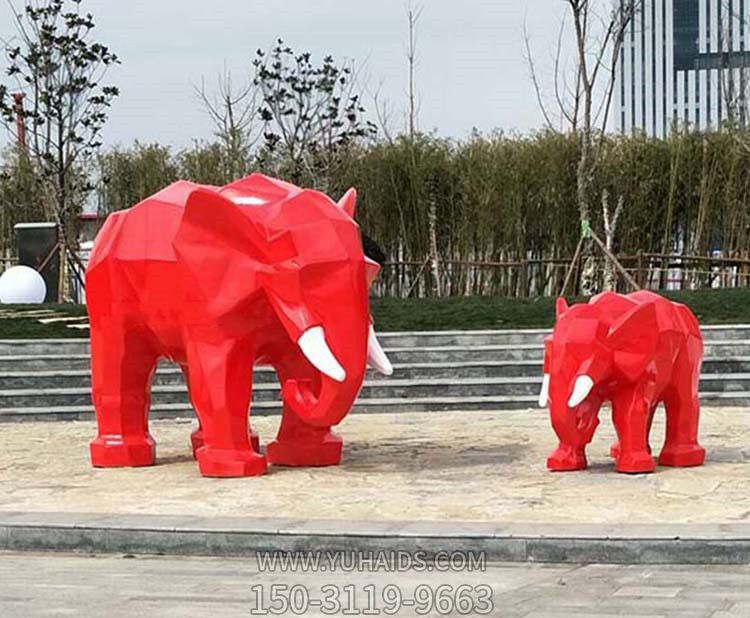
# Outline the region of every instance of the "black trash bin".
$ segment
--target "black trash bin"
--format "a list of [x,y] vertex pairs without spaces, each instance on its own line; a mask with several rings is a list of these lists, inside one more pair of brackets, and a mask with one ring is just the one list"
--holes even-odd
[[[18,223],[14,227],[17,236],[19,264],[31,267],[39,271],[45,281],[47,293],[44,302],[57,302],[59,283],[59,253],[56,249],[58,242],[58,229],[55,223],[41,223]],[[45,265],[40,271],[41,264]]]

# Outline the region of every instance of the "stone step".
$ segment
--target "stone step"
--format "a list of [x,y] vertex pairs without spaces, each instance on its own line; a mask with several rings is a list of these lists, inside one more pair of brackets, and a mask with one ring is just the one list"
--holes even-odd
[[[488,410],[530,408],[535,406],[537,397],[534,395],[509,397],[497,396],[473,397],[429,397],[409,399],[379,399],[375,400],[359,399],[351,413],[381,413]],[[0,408],[0,422],[32,421],[89,420],[94,418],[93,405],[73,405],[68,406],[8,408]],[[152,404],[149,417],[153,419],[164,418],[193,418],[195,414],[191,407],[184,404]],[[251,414],[263,416],[277,414],[281,411],[281,404],[275,401],[253,403]],[[545,411],[532,409],[533,413]]]
[[26,372],[30,373],[71,370],[90,370],[90,358],[88,354],[20,354],[16,355],[0,356],[0,373],[9,372]]
[[[454,397],[532,395],[539,391],[540,379],[533,377],[521,377],[517,378],[486,378],[457,380],[415,381],[394,379],[385,381],[365,382],[360,394],[362,399],[382,399],[440,397]],[[91,391],[87,388],[53,388],[44,390],[36,389],[17,389],[0,391],[0,408],[39,407],[63,405],[72,406],[87,405],[91,403]],[[187,390],[183,384],[154,386],[151,391],[152,402],[157,404],[188,403]],[[253,390],[253,402],[279,401],[280,396],[280,388],[277,382],[255,384]]]
[[[379,338],[384,348],[416,348],[490,346],[497,346],[521,344],[539,344],[550,331],[546,329],[509,329],[504,330],[452,331],[416,331],[379,333]],[[88,339],[75,339],[5,340],[0,340],[0,356],[60,354],[73,355],[88,354],[89,349]],[[730,340],[750,340],[750,325],[714,325],[702,327],[702,332],[706,342]]]
[[[441,362],[452,361],[457,362],[511,360],[526,360],[541,359],[543,355],[542,344],[507,344],[503,345],[478,345],[434,347],[398,347],[384,348],[392,364],[427,362]],[[79,369],[88,367],[91,363],[88,354],[76,353],[65,353],[60,351],[44,354],[26,353],[17,349],[17,354],[0,356],[0,372],[5,371],[68,369]],[[750,356],[750,342],[748,342],[748,348]]]
[[[428,412],[451,411],[478,411],[512,409],[528,409],[530,414],[548,414],[545,410],[536,407],[536,395],[520,396],[452,397],[433,397],[402,399],[359,400],[353,410],[353,414],[372,413]],[[94,416],[93,407],[89,405],[73,406],[32,407],[16,408],[0,408],[0,422],[93,420]],[[707,393],[701,395],[701,404],[705,406],[742,407],[750,407],[750,390],[722,393]],[[150,418],[195,418],[195,413],[187,404],[155,404],[151,406]],[[253,405],[251,415],[264,416],[278,414],[281,408],[279,402],[260,402]]]
[[[537,397],[541,384],[541,376],[523,376],[519,377],[407,380],[397,379],[366,381],[360,393],[360,398],[368,401],[400,399],[448,398],[469,399],[476,397]],[[36,389],[14,389],[0,391],[0,408],[37,408],[61,406],[88,406],[91,402],[91,391],[87,388],[60,388]],[[741,392],[750,390],[750,374],[710,374],[702,377],[700,387],[702,396],[714,393]],[[153,404],[189,404],[187,390],[183,384],[157,385],[152,388],[151,395]],[[275,402],[280,400],[280,388],[276,382],[254,384],[253,403]]]
[[[540,374],[542,365],[540,360],[528,360],[526,361],[474,362],[420,363],[394,365],[394,377],[401,379],[473,378],[535,376]],[[17,371],[0,372],[0,384],[1,390],[40,388],[89,388],[91,383],[90,370],[86,368],[73,370]],[[171,364],[161,364],[154,377],[153,385],[167,385],[184,384],[183,371]],[[271,367],[260,366],[255,368],[253,380],[255,384],[277,381],[277,376]],[[368,379],[373,380],[379,377],[377,373],[369,370]],[[747,367],[750,372],[750,358]]]
[[[532,377],[539,377],[542,372],[541,359],[514,361],[480,361],[429,363],[408,363],[394,365],[394,378],[404,380],[421,380]],[[82,369],[0,371],[0,390],[5,391],[19,389],[90,388],[90,371],[87,367]],[[703,374],[747,374],[750,378],[750,357],[717,357],[705,359],[703,363]],[[154,386],[181,385],[185,382],[180,368],[170,363],[161,363],[152,382]],[[272,383],[277,381],[277,376],[271,367],[260,366],[255,368],[253,380],[255,384]],[[369,381],[382,379],[382,376],[371,371],[367,373]]]
[[[541,381],[542,340],[545,330],[503,331],[384,333],[380,339],[394,365],[395,374],[389,380],[370,372],[354,409],[360,412],[391,412],[521,408],[534,406]],[[86,340],[0,341],[0,420],[91,418],[92,414],[90,388],[90,360]],[[708,405],[748,405],[750,401],[750,325],[705,328],[706,351],[701,382],[701,400]],[[152,390],[153,417],[192,415],[181,371],[174,365],[164,361],[157,370]],[[253,414],[268,414],[279,410],[279,385],[271,367],[255,368]]]
[[[474,346],[455,346],[412,348],[407,347],[385,348],[389,358],[394,365],[443,363],[450,362],[484,364],[490,362],[534,361],[541,362],[543,351],[541,345],[533,344]],[[56,353],[54,354],[21,354],[0,356],[0,374],[5,372],[71,370],[87,369],[90,365],[90,360],[87,354],[72,354]],[[750,357],[750,340],[720,340],[707,342],[705,346],[705,358],[737,358]]]

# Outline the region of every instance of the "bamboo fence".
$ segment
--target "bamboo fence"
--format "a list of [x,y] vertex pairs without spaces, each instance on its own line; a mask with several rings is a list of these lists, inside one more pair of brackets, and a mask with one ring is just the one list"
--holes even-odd
[[[440,289],[443,296],[468,296],[475,295],[517,297],[552,296],[559,294],[572,258],[555,259],[532,259],[500,262],[484,261],[451,260],[438,262],[439,287],[434,285],[435,272],[432,260],[388,262],[384,264],[372,291],[375,297],[419,297],[432,296],[435,289]],[[620,255],[617,259],[641,288],[657,291],[749,287],[750,283],[750,259],[742,257],[676,255],[644,252],[636,255]],[[580,270],[580,264],[573,273],[572,282],[567,292],[572,295],[579,294]],[[603,284],[604,258],[595,258],[599,288]],[[620,281],[617,286],[620,291],[629,291],[624,282]]]

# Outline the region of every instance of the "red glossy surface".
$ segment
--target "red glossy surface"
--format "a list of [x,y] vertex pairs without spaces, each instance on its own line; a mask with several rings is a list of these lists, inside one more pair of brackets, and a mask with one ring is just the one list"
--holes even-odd
[[[359,229],[353,219],[356,194],[351,189],[338,205],[324,195],[256,174],[221,188],[177,182],[130,209],[110,215],[96,241],[87,272],[87,299],[91,325],[92,385],[99,435],[90,445],[93,466],[140,466],[154,463],[155,451],[148,425],[151,379],[159,358],[168,358],[182,366],[201,428],[190,438],[202,474],[209,476],[261,475],[268,464],[249,428],[253,364],[269,364],[275,368],[283,388],[283,420],[276,440],[268,446],[268,461],[283,465],[328,465],[340,462],[342,441],[329,430],[347,415],[362,385],[366,366],[369,323],[368,287],[379,267],[364,257]],[[326,344],[347,374],[342,383],[315,369],[296,343],[302,334],[313,326],[323,327]]]
[[[602,402],[610,401],[618,442],[611,450],[618,472],[634,473],[654,471],[654,464],[649,443],[649,435],[656,406],[662,401],[666,409],[666,438],[659,457],[659,464],[671,466],[694,466],[703,464],[705,451],[698,443],[699,408],[698,385],[703,352],[702,338],[696,318],[688,308],[645,290],[627,295],[605,293],[591,299],[589,303],[568,307],[563,299],[558,300],[557,320],[553,333],[545,342],[544,372],[549,375],[549,403],[552,425],[559,439],[559,446],[547,461],[548,468],[555,471],[583,469],[587,467],[585,448],[592,438],[599,421],[598,414]],[[593,386],[581,403],[571,408],[569,404],[577,379],[583,375],[591,377]]]

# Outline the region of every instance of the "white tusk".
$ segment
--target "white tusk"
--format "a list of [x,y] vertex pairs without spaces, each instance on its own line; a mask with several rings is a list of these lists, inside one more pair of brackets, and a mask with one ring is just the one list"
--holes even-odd
[[581,404],[589,394],[594,385],[594,381],[587,375],[579,375],[576,379],[572,393],[568,402],[568,407],[573,408]]
[[343,382],[347,376],[345,371],[331,351],[325,339],[324,329],[320,326],[314,326],[305,331],[299,338],[297,342],[303,353],[310,363],[323,374],[338,382]]
[[367,365],[382,374],[388,376],[392,375],[393,371],[393,367],[379,343],[372,324],[370,323],[368,339]]
[[546,408],[549,400],[549,396],[550,374],[544,373],[543,380],[538,401],[539,407]]

